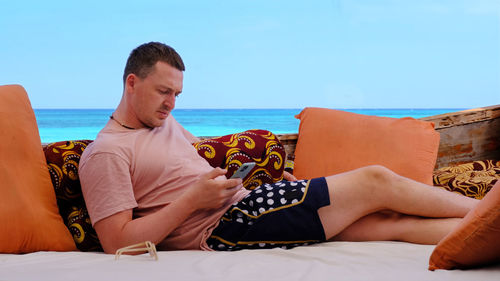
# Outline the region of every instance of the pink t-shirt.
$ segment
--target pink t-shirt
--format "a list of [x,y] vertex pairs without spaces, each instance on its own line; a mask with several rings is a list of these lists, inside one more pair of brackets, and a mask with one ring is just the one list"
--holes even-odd
[[[111,119],[97,136],[96,140],[85,149],[82,155],[79,166],[79,173],[83,193],[90,217],[93,225],[100,220],[122,211],[132,209],[134,218],[145,216],[158,210],[176,199],[192,184],[198,180],[199,176],[205,174],[213,169],[206,160],[199,156],[191,143],[196,139],[187,131],[170,115],[166,120],[163,126],[152,129],[144,128],[135,130],[125,129]],[[242,199],[249,192],[241,186],[239,190],[221,209],[196,211],[164,240],[156,246],[160,249],[170,250],[185,249],[209,249],[205,241],[209,236],[223,214],[232,204]]]

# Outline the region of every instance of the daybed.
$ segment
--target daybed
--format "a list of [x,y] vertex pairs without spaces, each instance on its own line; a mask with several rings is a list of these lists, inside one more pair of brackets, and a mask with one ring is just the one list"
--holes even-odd
[[[301,121],[299,134],[278,136],[284,146],[284,152],[280,154],[282,165],[285,159],[295,160],[294,174],[302,178],[317,176],[313,173],[333,173],[368,164],[383,164],[411,178],[472,197],[481,198],[492,206],[477,210],[467,218],[469,222],[456,232],[463,235],[464,231],[470,231],[470,224],[481,220],[472,233],[467,234],[468,240],[450,236],[443,239],[438,246],[413,244],[400,242],[331,242],[293,249],[249,250],[231,252],[175,251],[159,251],[157,261],[148,254],[133,256],[123,255],[116,261],[114,256],[102,253],[78,193],[78,177],[77,170],[79,155],[90,141],[71,141],[41,146],[33,112],[24,89],[19,86],[0,86],[0,130],[3,140],[0,144],[0,195],[3,201],[0,210],[2,225],[0,232],[0,280],[272,280],[500,280],[500,195],[500,142],[500,106],[472,110],[427,118],[423,121],[409,118],[401,120],[355,115],[349,113],[319,109],[307,109],[297,116]],[[439,255],[452,266],[466,269],[428,271],[430,257]],[[359,154],[356,161],[343,158],[342,153]],[[303,164],[314,156],[315,170]],[[343,160],[332,162],[331,150]],[[436,264],[436,268],[444,268],[442,264]]]

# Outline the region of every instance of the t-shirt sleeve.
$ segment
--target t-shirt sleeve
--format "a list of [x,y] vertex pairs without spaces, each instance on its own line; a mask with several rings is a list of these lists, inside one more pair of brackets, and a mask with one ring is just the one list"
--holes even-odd
[[182,127],[181,126],[184,135],[189,141],[192,144],[198,142],[202,141],[201,140]]
[[192,144],[198,142],[200,142],[200,139],[195,136],[184,128],[180,123],[179,124],[171,114],[170,116],[168,117],[172,119],[170,121],[172,125],[177,127],[182,133],[183,136]]
[[79,176],[82,188],[82,191],[91,221],[93,226],[97,222],[105,218],[122,211],[134,208],[138,206],[137,201],[135,200],[128,162],[121,157],[112,153],[101,152],[101,153],[91,154],[85,161],[81,162],[79,168]]

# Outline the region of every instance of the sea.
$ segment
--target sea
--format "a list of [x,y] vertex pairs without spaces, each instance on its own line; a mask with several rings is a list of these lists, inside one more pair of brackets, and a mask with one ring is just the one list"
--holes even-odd
[[[235,133],[251,129],[265,129],[277,134],[298,133],[299,120],[293,117],[300,113],[302,109],[175,109],[172,114],[180,124],[196,136],[217,136]],[[34,109],[42,143],[48,143],[67,140],[95,139],[98,133],[108,121],[114,109]],[[347,111],[361,114],[396,118],[409,117],[418,118],[462,110],[461,108],[434,108],[432,109],[340,109]]]

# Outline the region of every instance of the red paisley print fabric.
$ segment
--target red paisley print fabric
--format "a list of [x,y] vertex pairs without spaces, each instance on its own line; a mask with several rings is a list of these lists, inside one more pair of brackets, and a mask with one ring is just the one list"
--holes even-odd
[[253,169],[243,180],[243,185],[248,189],[253,189],[265,183],[273,183],[283,179],[284,162],[286,158],[286,154],[283,146],[274,134],[265,130],[250,130],[240,133],[209,139],[193,144],[200,156],[206,159],[212,167],[220,167],[228,170],[226,177],[230,177],[243,163],[250,162],[256,162],[256,166]]
[[102,251],[97,235],[91,223],[84,200],[81,189],[78,173],[78,168],[80,157],[87,145],[93,141],[89,140],[81,140],[79,141],[63,141],[49,144],[44,147],[44,151],[49,171],[54,188],[60,213],[64,222],[72,235],[78,249],[82,251]]

